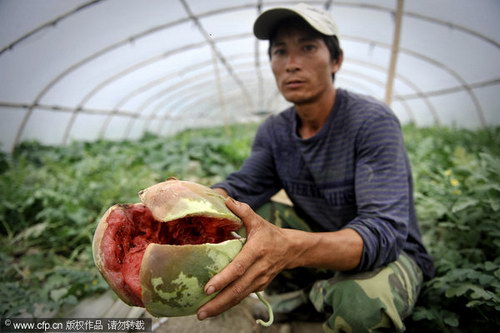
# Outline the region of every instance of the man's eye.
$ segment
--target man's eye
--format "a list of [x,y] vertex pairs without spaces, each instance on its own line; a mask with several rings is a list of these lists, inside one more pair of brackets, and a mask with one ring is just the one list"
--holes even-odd
[[312,51],[316,49],[315,45],[306,45],[302,48],[306,51]]
[[285,50],[283,49],[275,49],[273,52],[274,55],[283,55],[285,52]]

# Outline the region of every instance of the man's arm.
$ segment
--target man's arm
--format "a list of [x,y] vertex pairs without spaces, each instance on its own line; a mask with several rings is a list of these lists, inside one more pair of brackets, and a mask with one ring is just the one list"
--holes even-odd
[[237,215],[242,219],[247,230],[247,240],[242,250],[235,258],[223,271],[212,278],[205,286],[205,293],[210,294],[221,291],[216,297],[198,310],[198,316],[200,320],[220,314],[237,304],[252,292],[264,290],[276,275],[283,270],[302,266],[324,268],[336,270],[351,270],[360,263],[363,246],[363,241],[357,232],[351,229],[345,229],[334,232],[312,233],[291,229],[280,228],[266,221],[259,216],[246,204],[227,198],[226,205]]
[[225,181],[212,185],[212,189],[220,189],[225,197],[228,195],[236,199],[247,203],[253,207],[257,207],[268,201],[272,196],[282,188],[277,175],[272,152],[272,118],[268,118],[258,129],[252,145],[252,150],[250,155],[245,161],[239,170],[229,175]]
[[344,227],[356,230],[363,239],[364,246],[362,259],[356,271],[370,271],[396,260],[402,251],[407,238],[410,219],[410,205],[409,170],[406,163],[406,153],[399,123],[396,117],[383,114],[366,120],[359,131],[356,144],[356,155],[355,190],[357,210],[357,216]]

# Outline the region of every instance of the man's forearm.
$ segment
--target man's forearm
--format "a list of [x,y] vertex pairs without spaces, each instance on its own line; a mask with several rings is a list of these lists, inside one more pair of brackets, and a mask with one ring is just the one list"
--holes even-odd
[[[363,240],[359,234],[352,229],[345,229],[334,232],[317,232],[313,233],[290,229],[281,229],[289,235],[287,235],[292,244],[290,254],[295,253],[295,260],[289,263],[286,268],[305,267],[310,267],[323,268],[342,271],[349,270],[356,268],[360,262],[363,248]],[[227,198],[228,194],[223,188],[213,188],[218,193]]]
[[342,271],[350,270],[356,268],[360,262],[363,249],[363,240],[359,234],[352,229],[345,229],[334,232],[325,232],[317,233],[306,232],[290,229],[284,229],[293,241],[291,252],[296,254],[296,258],[285,268],[291,269],[297,267],[310,267],[323,268]]

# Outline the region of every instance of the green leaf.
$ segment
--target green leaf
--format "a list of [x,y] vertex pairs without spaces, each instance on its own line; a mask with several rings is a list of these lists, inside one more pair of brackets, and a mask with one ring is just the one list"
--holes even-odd
[[50,291],[50,296],[52,300],[56,302],[60,300],[61,298],[67,294],[68,290],[67,288],[61,288],[59,289],[55,289]]
[[500,279],[500,268],[498,269],[494,272],[495,277],[499,279]]
[[436,317],[435,311],[431,310],[433,309],[428,309],[421,307],[416,307],[412,315],[412,319],[416,321],[423,320],[429,320],[431,321],[435,319]]
[[488,271],[492,271],[497,268],[498,268],[498,265],[493,262],[489,261],[488,261],[484,263],[484,269]]
[[480,299],[489,300],[493,298],[494,296],[489,292],[478,286],[474,286],[472,295],[470,296],[474,299]]
[[473,289],[474,285],[470,284],[462,284],[456,287],[451,287],[446,290],[445,295],[445,296],[449,298],[454,297],[458,297],[463,295],[468,291]]
[[478,204],[479,202],[480,201],[474,198],[462,198],[458,200],[457,201],[452,207],[452,212],[456,213],[457,212],[461,211],[471,206],[474,206]]
[[22,239],[36,238],[40,236],[45,230],[49,225],[47,222],[41,222],[43,223],[38,223],[24,230],[18,234],[15,238],[16,242]]
[[448,312],[446,316],[443,319],[444,323],[452,327],[458,327],[459,325],[459,320],[458,315],[454,313]]
[[466,304],[466,308],[467,307],[471,308],[476,306],[484,304],[483,303],[483,302],[478,300],[474,300],[469,302]]
[[489,198],[487,202],[488,202],[491,208],[494,212],[498,212],[500,209],[500,200],[492,198]]

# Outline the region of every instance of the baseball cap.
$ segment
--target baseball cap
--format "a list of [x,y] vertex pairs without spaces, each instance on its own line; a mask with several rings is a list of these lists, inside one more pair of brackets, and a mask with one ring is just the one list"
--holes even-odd
[[278,7],[267,10],[260,14],[256,20],[253,28],[255,36],[259,39],[266,40],[270,39],[272,31],[278,23],[284,19],[296,16],[300,17],[306,21],[311,27],[320,33],[329,36],[338,35],[338,28],[329,13],[323,10],[305,3],[300,3],[296,5],[288,7]]

